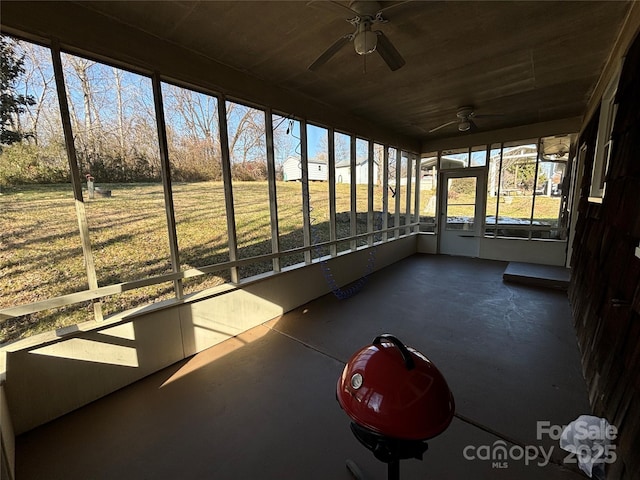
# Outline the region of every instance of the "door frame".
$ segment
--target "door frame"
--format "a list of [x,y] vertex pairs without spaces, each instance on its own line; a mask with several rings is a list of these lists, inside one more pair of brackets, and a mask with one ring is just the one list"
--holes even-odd
[[[438,215],[438,232],[437,253],[444,254],[476,257],[480,257],[480,239],[484,236],[486,216],[486,205],[488,168],[485,166],[442,170],[439,173],[440,196],[438,204],[439,208]],[[450,233],[455,231],[446,229],[446,216],[448,200],[448,180],[455,178],[468,178],[471,177],[476,178],[476,188],[474,226],[472,230],[459,230],[460,234]],[[461,242],[450,242],[454,237],[465,239]]]

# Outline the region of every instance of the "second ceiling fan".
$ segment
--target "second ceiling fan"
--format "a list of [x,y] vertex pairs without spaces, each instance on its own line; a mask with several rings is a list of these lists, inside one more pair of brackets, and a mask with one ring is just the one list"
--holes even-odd
[[342,36],[316,59],[308,68],[313,71],[317,70],[330,59],[348,43],[353,42],[355,51],[360,55],[366,55],[377,52],[393,72],[405,65],[405,60],[384,33],[379,30],[372,30],[372,26],[377,23],[385,23],[389,22],[382,15],[385,11],[406,2],[397,2],[382,9],[378,1],[352,1],[348,7],[341,3],[333,2],[308,2],[313,6],[323,6],[330,5],[351,12],[354,16],[346,20],[356,28],[354,32]]
[[477,115],[474,110],[474,106],[466,106],[462,107],[459,107],[456,115],[457,119],[445,123],[434,128],[430,129],[428,133],[432,133],[448,126],[457,124],[458,131],[463,132],[477,130],[477,126],[473,119],[480,118],[486,118],[503,116],[498,114],[488,115]]

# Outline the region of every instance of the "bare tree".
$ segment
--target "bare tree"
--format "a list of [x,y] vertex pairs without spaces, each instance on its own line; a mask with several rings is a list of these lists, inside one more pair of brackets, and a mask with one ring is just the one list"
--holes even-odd
[[351,141],[349,136],[342,134],[338,133],[334,135],[334,147],[336,163],[346,160],[348,161],[350,158],[350,145]]
[[[57,104],[57,100],[54,83],[54,77],[50,55],[47,49],[27,42],[18,42],[18,46],[24,59],[24,66],[25,70],[22,85],[25,94],[34,97],[35,103],[23,112],[24,120],[23,127],[33,133],[30,137],[37,146],[42,140],[46,142],[56,136],[61,136],[60,122]],[[42,127],[45,122],[49,126],[56,125],[55,131],[48,131]],[[56,119],[53,123],[50,118],[43,120],[45,116],[51,117],[50,112],[53,108]]]
[[94,140],[94,120],[92,112],[93,94],[89,70],[95,63],[91,61],[80,57],[64,55],[65,65],[65,77],[70,108],[70,113],[76,144],[76,149],[79,154],[82,168],[82,162],[86,161],[90,167],[95,158],[96,146]]
[[170,148],[170,158],[178,176],[184,179],[194,179],[221,180],[221,156],[218,121],[217,98],[168,84],[163,84],[165,112]]
[[117,100],[117,120],[119,148],[120,158],[124,160],[126,158],[125,135],[125,123],[123,107],[123,96],[122,73],[118,68],[113,67],[112,69],[114,76],[116,98]]
[[239,163],[245,166],[248,160],[261,160],[266,161],[266,154],[264,112],[253,108],[231,102],[227,102],[227,115],[230,132],[229,141],[229,147],[232,163]]

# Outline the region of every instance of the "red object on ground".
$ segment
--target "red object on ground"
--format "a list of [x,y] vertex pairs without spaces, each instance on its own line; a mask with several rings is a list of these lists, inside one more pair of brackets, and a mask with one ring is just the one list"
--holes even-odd
[[443,432],[451,423],[455,409],[453,396],[443,376],[434,364],[420,352],[405,345],[393,335],[385,334],[375,338],[372,344],[356,352],[347,363],[337,383],[337,398],[340,405],[355,423],[387,437],[410,440],[426,440]]

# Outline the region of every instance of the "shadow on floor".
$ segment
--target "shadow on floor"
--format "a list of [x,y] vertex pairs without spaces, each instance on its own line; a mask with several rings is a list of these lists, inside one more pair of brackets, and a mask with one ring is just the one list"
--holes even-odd
[[[387,469],[351,436],[348,418],[335,401],[335,384],[349,356],[381,333],[392,333],[429,357],[444,374],[456,399],[457,415],[447,432],[432,440],[423,460],[401,461],[401,479],[438,479],[578,479],[582,477],[561,465],[563,456],[554,439],[537,438],[536,421],[564,425],[589,409],[568,301],[563,292],[506,284],[501,279],[507,263],[442,256],[415,255],[372,275],[363,292],[342,302],[330,294],[155,374],[61,418],[17,437],[17,479],[96,479],[350,479],[344,460],[354,459],[370,479],[385,479]],[[546,464],[541,456],[529,460],[509,458],[501,469],[489,459],[469,458],[480,447],[492,448],[497,442],[518,449],[530,445],[552,451],[555,463]]]

